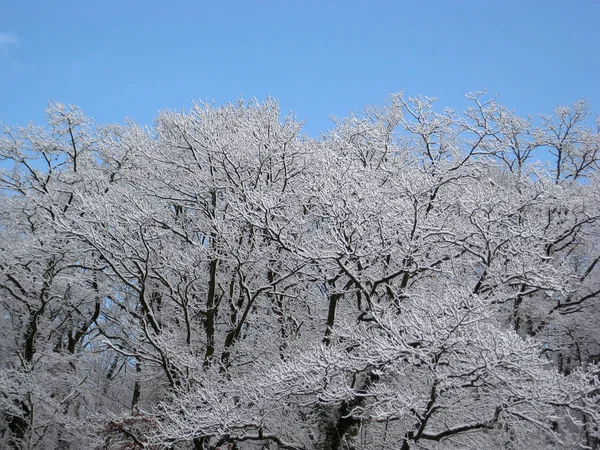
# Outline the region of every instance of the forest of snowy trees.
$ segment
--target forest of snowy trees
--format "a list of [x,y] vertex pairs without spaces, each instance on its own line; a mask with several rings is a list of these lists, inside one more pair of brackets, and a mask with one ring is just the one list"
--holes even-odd
[[283,117],[275,100],[221,106],[197,104],[187,112],[160,112],[152,127],[95,124],[75,106],[49,105],[46,126],[4,127],[0,143],[0,448],[14,449],[402,449],[591,449],[600,447],[600,124],[582,101],[540,117],[522,117],[481,93],[469,94],[470,108],[463,112],[436,109],[433,99],[392,95],[385,107],[374,107],[335,123],[334,129],[318,139],[307,138],[293,116]]

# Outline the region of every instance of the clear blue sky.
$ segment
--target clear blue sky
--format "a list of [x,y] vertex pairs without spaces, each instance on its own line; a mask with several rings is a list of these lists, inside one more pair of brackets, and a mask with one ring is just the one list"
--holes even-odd
[[289,1],[137,1],[119,0],[88,1],[0,0],[0,121],[9,124],[41,123],[48,100],[77,104],[100,123],[121,122],[126,117],[148,124],[159,110],[188,108],[192,99],[214,99],[218,104],[237,100],[238,96],[264,98],[268,95],[280,99],[283,112],[292,110],[307,123],[304,131],[313,136],[331,127],[330,115],[342,117],[369,104],[381,104],[390,93],[404,90],[407,94],[437,96],[441,105],[462,109],[465,93],[485,88],[520,113],[550,113],[555,106],[588,98],[595,112],[600,113],[600,0],[489,0]]

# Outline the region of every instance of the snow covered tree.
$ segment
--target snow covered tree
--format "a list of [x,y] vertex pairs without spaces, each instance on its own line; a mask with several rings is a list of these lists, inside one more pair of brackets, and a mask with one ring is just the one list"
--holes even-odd
[[479,92],[468,96],[473,106],[463,113],[434,110],[434,99],[391,96],[388,104],[336,122],[335,129],[316,141],[301,135],[301,125],[291,116],[282,118],[276,101],[194,106],[188,113],[161,112],[152,129],[135,125],[97,126],[74,107],[49,106],[47,127],[6,128],[0,146],[3,196],[0,214],[0,289],[1,327],[0,404],[2,443],[11,448],[270,448],[293,449],[391,448],[597,448],[599,443],[599,301],[599,133],[589,125],[589,106],[580,102],[537,120],[520,118],[494,100]]

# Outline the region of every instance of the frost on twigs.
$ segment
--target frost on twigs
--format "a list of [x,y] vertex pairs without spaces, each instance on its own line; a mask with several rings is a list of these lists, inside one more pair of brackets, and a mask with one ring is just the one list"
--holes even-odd
[[437,108],[435,99],[394,94],[388,103],[336,121],[334,129],[317,140],[301,135],[301,124],[291,114],[283,118],[274,99],[221,106],[197,104],[188,112],[161,112],[151,128],[134,124],[98,126],[75,106],[49,105],[46,127],[4,128],[0,141],[0,418],[0,448],[22,448],[324,449],[356,448],[501,449],[596,448],[599,444],[598,378],[600,310],[599,171],[600,139],[588,105],[580,102],[540,117],[522,117],[480,92],[467,95],[471,105],[465,112]]

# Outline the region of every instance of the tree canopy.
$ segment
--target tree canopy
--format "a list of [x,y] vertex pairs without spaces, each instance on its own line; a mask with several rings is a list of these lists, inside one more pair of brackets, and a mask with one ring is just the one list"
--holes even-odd
[[434,109],[435,99],[393,94],[384,107],[372,107],[335,123],[334,129],[315,140],[302,135],[302,125],[291,115],[283,117],[274,99],[225,105],[195,104],[188,112],[161,112],[152,127],[95,124],[75,106],[49,105],[46,126],[3,127],[0,150],[0,448],[213,449],[591,449],[600,447],[600,227],[600,124],[583,101],[538,118],[520,117],[483,93],[468,94],[471,106],[464,112]]

